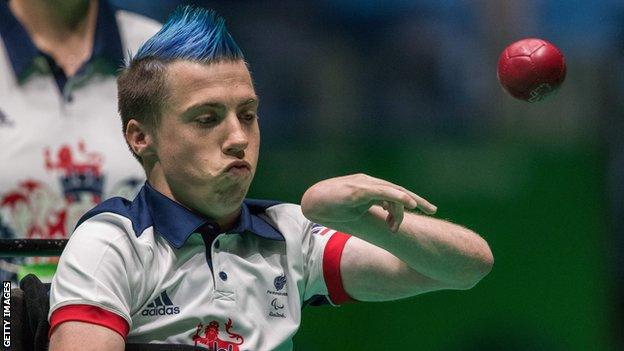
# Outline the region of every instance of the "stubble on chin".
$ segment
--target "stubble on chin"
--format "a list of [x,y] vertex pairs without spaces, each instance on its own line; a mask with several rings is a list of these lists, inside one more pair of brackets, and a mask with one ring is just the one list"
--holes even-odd
[[222,186],[216,186],[204,193],[205,194],[202,200],[203,204],[203,207],[212,212],[221,214],[228,214],[239,208],[247,194],[249,188],[250,182],[240,183],[218,184]]

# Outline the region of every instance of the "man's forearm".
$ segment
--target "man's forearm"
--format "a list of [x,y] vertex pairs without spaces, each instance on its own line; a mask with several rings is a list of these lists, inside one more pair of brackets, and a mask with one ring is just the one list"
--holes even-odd
[[406,212],[398,232],[392,233],[385,222],[387,212],[378,206],[374,206],[358,221],[327,223],[322,223],[336,229],[356,236],[388,251],[403,261],[410,267],[418,272],[431,278],[448,284],[456,288],[469,288],[473,286],[490,271],[493,261],[492,253],[486,241],[475,233],[458,225],[434,218]]
[[74,321],[69,321],[61,324],[53,331],[50,339],[49,348],[50,351],[71,351],[75,350],[86,351],[122,351],[125,347],[125,342],[122,336],[116,332],[106,327],[89,323]]

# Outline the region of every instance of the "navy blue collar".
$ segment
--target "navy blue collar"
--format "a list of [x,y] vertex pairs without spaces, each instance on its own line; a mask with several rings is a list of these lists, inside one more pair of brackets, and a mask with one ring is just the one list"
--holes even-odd
[[[206,231],[211,235],[215,236],[222,232],[215,222],[182,206],[159,192],[146,182],[135,200],[140,202],[142,197],[149,209],[155,231],[162,235],[174,248],[180,248],[193,233],[200,231]],[[234,228],[227,233],[251,233],[270,240],[284,240],[283,235],[268,223],[260,216],[268,207],[278,204],[280,202],[245,199],[242,205],[241,214]]]
[[15,75],[19,78],[32,63],[36,56],[40,56],[39,50],[34,45],[30,39],[26,31],[13,15],[9,8],[8,2],[0,1],[0,36],[4,42],[8,56],[12,64]]
[[[0,1],[0,36],[4,43],[15,74],[18,79],[22,79],[27,70],[34,62],[35,59],[43,54],[37,49],[24,28],[14,16],[10,10],[6,1]],[[98,11],[92,56],[87,64],[92,62],[97,59],[103,59],[116,69],[123,63],[123,49],[121,39],[114,12],[106,0],[98,0]],[[112,74],[116,70],[110,70]]]
[[123,65],[124,53],[121,38],[114,11],[106,0],[99,0],[98,16],[96,26],[92,56],[90,62],[96,59],[103,59],[110,63],[114,68],[114,74]]

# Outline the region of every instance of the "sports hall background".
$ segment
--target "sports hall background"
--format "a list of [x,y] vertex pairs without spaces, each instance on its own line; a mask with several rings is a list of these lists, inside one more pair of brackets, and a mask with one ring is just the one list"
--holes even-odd
[[[557,0],[501,1],[497,0],[273,1],[195,1],[222,14],[250,63],[261,104],[262,147],[260,165],[249,196],[297,202],[307,187],[321,179],[360,171],[406,186],[439,206],[438,217],[462,223],[485,236],[497,259],[492,273],[472,290],[429,293],[399,302],[361,303],[335,308],[306,308],[300,333],[295,340],[295,350],[601,350],[622,349],[622,262],[624,230],[624,43],[624,4],[615,0]],[[546,102],[530,104],[511,99],[498,85],[495,69],[499,53],[508,43],[526,37],[539,37],[555,43],[567,57],[568,76],[558,95]],[[120,1],[116,3],[161,20],[179,1]]]

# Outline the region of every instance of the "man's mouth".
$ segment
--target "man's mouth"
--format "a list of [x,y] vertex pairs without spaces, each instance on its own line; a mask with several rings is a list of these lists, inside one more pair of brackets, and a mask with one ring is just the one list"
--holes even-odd
[[251,166],[248,162],[244,161],[235,161],[231,163],[225,168],[225,173],[227,173],[235,175],[245,175],[250,173],[251,171]]

